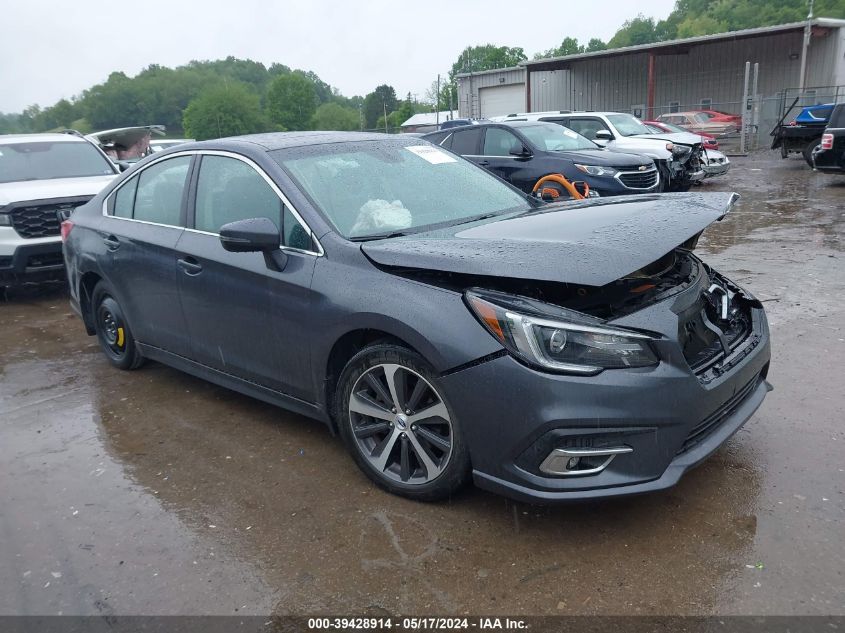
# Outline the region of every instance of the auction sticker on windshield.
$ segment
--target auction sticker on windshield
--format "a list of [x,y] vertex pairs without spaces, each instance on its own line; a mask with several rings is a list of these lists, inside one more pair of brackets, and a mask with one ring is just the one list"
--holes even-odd
[[429,146],[410,146],[405,148],[430,163],[436,164],[456,162],[456,159],[439,149]]

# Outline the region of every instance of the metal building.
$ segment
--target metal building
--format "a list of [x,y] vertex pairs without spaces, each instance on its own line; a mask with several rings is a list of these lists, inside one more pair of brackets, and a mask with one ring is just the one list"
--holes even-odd
[[[715,109],[738,113],[743,106],[745,62],[760,64],[755,98],[760,100],[780,94],[785,90],[805,87],[804,100],[812,101],[845,100],[845,20],[817,18],[808,21],[560,57],[527,61],[517,67],[457,75],[460,116],[487,117],[525,111],[566,110],[611,110],[629,112],[642,117],[656,116],[664,112],[698,109]],[[807,68],[802,85],[802,64]],[[805,49],[805,30],[809,36]]]

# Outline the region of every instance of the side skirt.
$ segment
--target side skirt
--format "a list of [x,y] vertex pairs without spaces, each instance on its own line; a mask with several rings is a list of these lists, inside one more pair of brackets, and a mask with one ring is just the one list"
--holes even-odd
[[186,373],[240,393],[322,422],[330,426],[329,418],[325,410],[316,405],[268,388],[258,384],[198,363],[192,360],[143,343],[137,343],[138,347],[145,358],[157,361]]

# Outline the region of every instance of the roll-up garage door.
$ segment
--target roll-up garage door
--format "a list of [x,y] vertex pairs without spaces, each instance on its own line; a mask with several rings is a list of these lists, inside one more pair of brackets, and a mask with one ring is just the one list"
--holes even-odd
[[486,118],[511,114],[525,111],[525,84],[512,84],[508,85],[479,88],[479,116]]

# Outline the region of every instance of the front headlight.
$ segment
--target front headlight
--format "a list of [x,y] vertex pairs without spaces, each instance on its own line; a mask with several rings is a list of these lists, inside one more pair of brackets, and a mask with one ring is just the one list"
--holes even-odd
[[596,166],[591,165],[573,164],[576,168],[583,172],[593,176],[614,176],[619,172],[616,169],[608,167]]
[[673,155],[677,156],[681,156],[690,153],[692,148],[688,146],[674,145],[672,151]]
[[12,226],[11,217],[9,214],[5,213],[0,213],[0,226]]
[[[639,333],[605,326],[599,321],[578,313],[525,298],[484,291],[472,290],[466,293],[467,303],[485,328],[513,354],[529,364],[542,369],[565,373],[593,375],[605,369],[644,367],[657,365],[659,361],[650,344],[651,336]],[[557,312],[561,318],[548,318],[539,311],[552,315]]]

